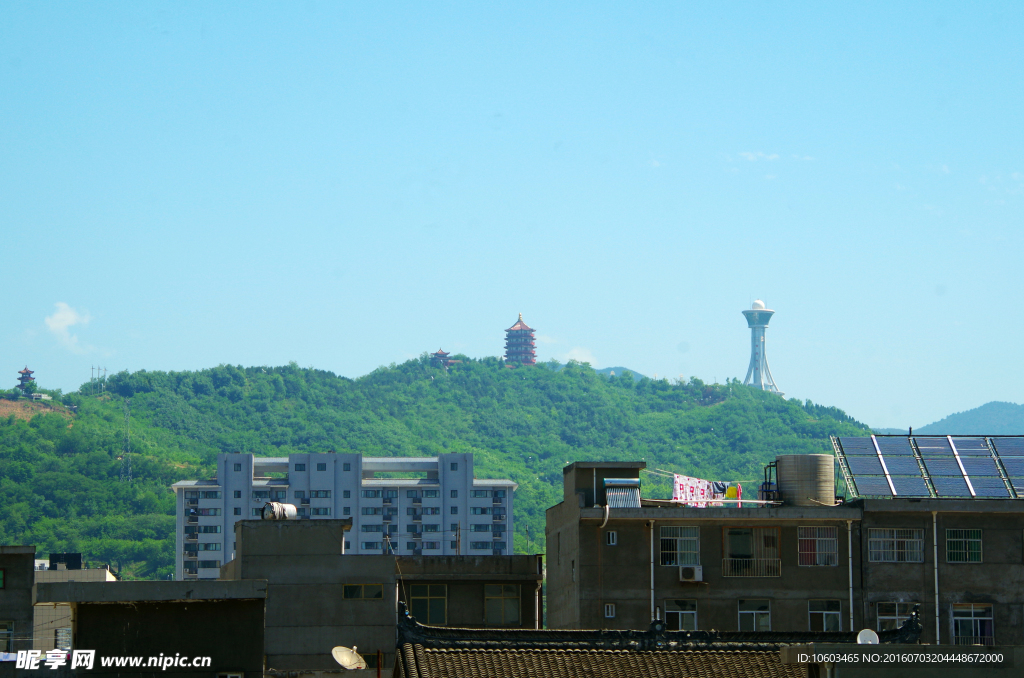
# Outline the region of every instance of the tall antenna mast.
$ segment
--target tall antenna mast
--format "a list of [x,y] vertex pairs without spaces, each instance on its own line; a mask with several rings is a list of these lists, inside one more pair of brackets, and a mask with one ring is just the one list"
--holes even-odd
[[774,311],[767,308],[764,302],[756,299],[752,304],[751,309],[742,311],[751,330],[751,356],[747,374],[744,381],[744,385],[748,385],[780,395],[784,395],[779,389],[773,379],[766,356],[765,347],[765,331]]
[[124,426],[123,445],[122,460],[120,476],[120,481],[130,483],[132,479],[130,440],[130,398],[125,398],[124,403]]

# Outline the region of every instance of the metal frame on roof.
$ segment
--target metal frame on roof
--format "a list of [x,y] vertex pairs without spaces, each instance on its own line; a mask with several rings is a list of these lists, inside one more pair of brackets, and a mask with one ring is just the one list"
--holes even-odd
[[[855,496],[876,497],[921,497],[959,499],[1024,499],[1024,436],[899,436],[873,435],[869,437],[851,438],[830,437],[840,472],[850,493]],[[864,459],[877,456],[882,473],[858,473],[852,469],[842,440],[850,442],[856,440],[865,441],[850,448],[850,452],[859,451],[852,456]],[[903,471],[894,474],[886,461],[906,457],[907,447],[919,470],[908,474],[906,462],[896,466]],[[878,439],[906,438],[907,446],[900,455],[898,443],[894,449],[897,453],[883,451]],[[965,463],[964,448],[973,468],[977,471],[981,459],[991,459],[993,473],[972,474]],[[858,477],[863,481],[872,478],[877,480],[869,486],[880,491],[887,484],[889,495],[866,491],[858,486]],[[922,482],[928,494],[901,493],[898,486],[920,488]],[[952,494],[957,489],[953,478],[962,478],[967,494]],[[1001,483],[1006,493],[995,496],[988,495]],[[955,461],[959,474],[946,462],[941,462],[947,455],[950,462]],[[900,484],[893,480],[897,474],[903,480]],[[879,488],[878,483],[884,478],[886,484]],[[940,439],[949,449],[939,443]],[[863,444],[870,440],[870,445]]]

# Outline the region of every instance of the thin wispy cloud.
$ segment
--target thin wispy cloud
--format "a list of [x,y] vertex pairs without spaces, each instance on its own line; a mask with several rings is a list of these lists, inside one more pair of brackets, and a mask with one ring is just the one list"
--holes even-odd
[[79,354],[87,352],[91,347],[80,345],[77,334],[71,333],[71,328],[80,325],[87,325],[92,318],[87,312],[83,313],[71,307],[66,302],[57,302],[55,306],[56,310],[52,315],[46,317],[44,321],[48,329],[64,347],[73,352]]
[[559,358],[561,362],[567,362],[573,360],[583,363],[584,362],[592,365],[596,365],[596,358],[590,350],[584,347],[575,347]]
[[766,154],[762,152],[740,152],[739,155],[743,158],[751,162],[754,162],[760,160],[764,160],[771,161],[778,160],[780,156],[777,154]]

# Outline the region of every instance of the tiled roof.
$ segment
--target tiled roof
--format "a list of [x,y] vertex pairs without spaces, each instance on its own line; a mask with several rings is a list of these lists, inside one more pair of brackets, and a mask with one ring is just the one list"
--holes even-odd
[[537,678],[541,676],[556,678],[621,678],[625,676],[641,676],[659,678],[803,678],[807,675],[805,666],[798,664],[782,664],[779,651],[742,650],[722,651],[709,650],[640,652],[616,650],[540,649],[426,649],[419,645],[406,644],[400,647],[394,678],[467,677]]
[[520,330],[529,331],[533,331],[533,328],[529,327],[522,319],[522,315],[520,312],[517,322],[511,327],[505,331],[515,331]]

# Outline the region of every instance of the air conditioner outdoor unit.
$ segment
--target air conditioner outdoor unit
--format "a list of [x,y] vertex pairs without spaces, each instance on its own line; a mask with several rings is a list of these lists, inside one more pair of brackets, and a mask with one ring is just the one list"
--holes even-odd
[[703,579],[702,566],[696,565],[686,565],[682,566],[679,566],[679,582],[701,582]]

